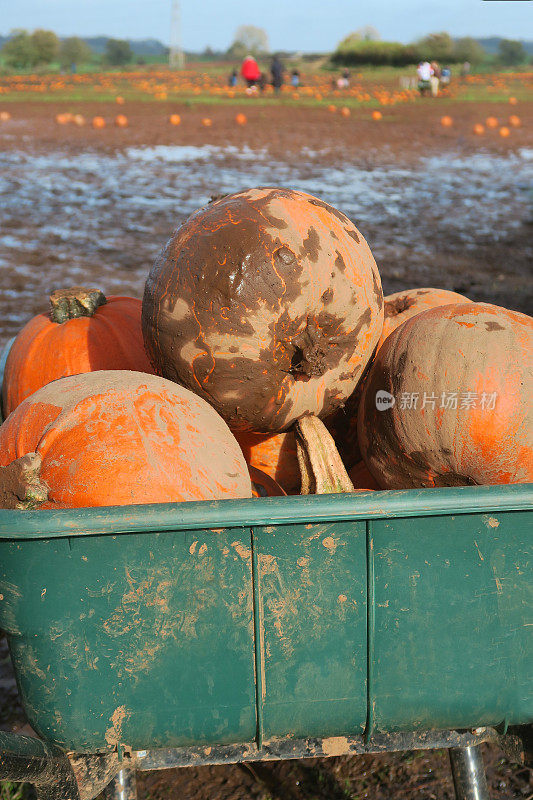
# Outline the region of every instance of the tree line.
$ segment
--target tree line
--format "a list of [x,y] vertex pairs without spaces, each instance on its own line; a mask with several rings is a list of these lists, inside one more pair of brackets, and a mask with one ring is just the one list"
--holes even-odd
[[[90,47],[79,37],[70,37],[60,40],[54,32],[38,29],[31,33],[25,30],[15,30],[4,44],[0,52],[1,59],[6,66],[15,69],[32,69],[53,64],[58,64],[64,68],[69,68],[74,65],[85,64],[94,59],[94,54]],[[132,61],[134,55],[128,41],[109,38],[106,43],[105,51],[101,59],[103,63],[115,66],[124,65]]]
[[441,63],[449,64],[469,62],[475,64],[492,61],[508,66],[520,65],[528,61],[528,55],[521,41],[504,39],[500,41],[498,53],[491,57],[478,41],[471,37],[465,37],[455,40],[446,32],[432,33],[411,44],[404,44],[395,42],[381,41],[375,29],[367,27],[353,33],[341,41],[331,57],[331,62],[338,66],[376,65],[403,66],[414,64],[424,60],[435,60]]
[[[489,55],[478,41],[468,36],[455,40],[446,32],[433,33],[411,44],[405,44],[380,40],[378,32],[372,26],[366,26],[350,34],[341,41],[330,58],[332,66],[402,66],[411,65],[422,60],[436,60],[444,64],[469,62],[475,64],[494,62],[509,66],[522,65],[531,58],[520,41],[501,39],[497,55]],[[33,69],[58,63],[63,69],[91,62],[112,66],[125,66],[136,58],[129,41],[111,38],[107,39],[103,55],[98,57],[81,38],[75,36],[60,40],[54,32],[40,29],[31,32],[16,29],[0,50],[0,59],[6,67],[18,70]],[[201,58],[225,58],[229,60],[239,60],[249,53],[258,56],[269,54],[268,36],[263,29],[250,25],[242,25],[236,31],[233,42],[225,52],[216,52],[207,47]],[[144,63],[143,57],[137,57],[137,63]]]

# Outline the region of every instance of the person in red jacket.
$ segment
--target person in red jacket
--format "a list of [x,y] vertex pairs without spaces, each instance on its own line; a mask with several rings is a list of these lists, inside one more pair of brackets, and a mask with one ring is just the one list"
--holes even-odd
[[259,80],[261,75],[256,59],[249,55],[244,60],[241,67],[241,74],[246,83],[249,88],[253,87]]

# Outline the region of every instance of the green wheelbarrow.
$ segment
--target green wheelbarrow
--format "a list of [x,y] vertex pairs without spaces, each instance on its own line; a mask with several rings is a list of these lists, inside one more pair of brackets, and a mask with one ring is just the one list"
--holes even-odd
[[0,628],[6,632],[24,710],[38,739],[0,732],[0,780],[35,782],[39,799],[89,800],[107,786],[110,797],[135,798],[135,770],[429,748],[449,748],[458,799],[488,797],[479,744],[497,739],[513,756],[531,760],[533,709],[533,590],[532,569],[533,485],[452,488],[51,511],[0,511]]

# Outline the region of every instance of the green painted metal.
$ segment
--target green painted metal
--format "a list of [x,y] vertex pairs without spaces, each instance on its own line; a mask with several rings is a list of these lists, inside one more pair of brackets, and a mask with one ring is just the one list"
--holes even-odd
[[366,721],[366,526],[364,521],[254,527],[254,547],[258,554],[258,570],[255,576],[259,603],[263,682],[259,688],[263,722],[263,738],[267,740],[280,736],[309,737],[328,737],[346,733],[363,733]]
[[80,536],[139,532],[149,534],[155,531],[298,523],[363,520],[385,518],[434,516],[442,514],[463,514],[476,512],[521,510],[533,507],[533,484],[516,484],[512,485],[381,491],[377,493],[340,494],[323,496],[299,496],[245,500],[202,501],[179,504],[160,504],[136,506],[63,509],[44,511],[0,511],[0,538],[21,538],[38,537],[47,539],[74,535]]
[[32,512],[0,511],[0,625],[7,633],[25,709],[34,728],[46,741],[83,753],[111,747],[119,743],[136,749],[259,742],[288,737],[338,737],[383,732],[533,723],[533,658],[532,581],[533,486],[498,486],[167,505]]

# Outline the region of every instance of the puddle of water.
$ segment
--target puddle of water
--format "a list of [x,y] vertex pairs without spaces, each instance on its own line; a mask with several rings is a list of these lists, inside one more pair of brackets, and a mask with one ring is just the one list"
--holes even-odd
[[3,289],[13,293],[14,301],[4,295],[0,341],[15,333],[28,316],[46,308],[49,290],[82,282],[104,288],[107,293],[124,293],[142,296],[144,282],[154,259],[174,228],[189,214],[215,195],[258,185],[288,186],[315,194],[345,212],[356,223],[369,242],[379,265],[381,259],[394,257],[398,264],[429,263],[438,247],[467,250],[506,236],[526,214],[527,198],[519,186],[533,181],[533,150],[524,147],[517,155],[503,157],[480,153],[466,159],[449,155],[426,157],[417,168],[373,167],[369,170],[348,162],[336,167],[324,166],[322,153],[307,150],[297,163],[270,160],[264,152],[207,146],[155,146],[112,155],[85,153],[74,156],[59,151],[34,156],[27,152],[0,153],[0,201],[3,209],[0,230],[0,274]]

